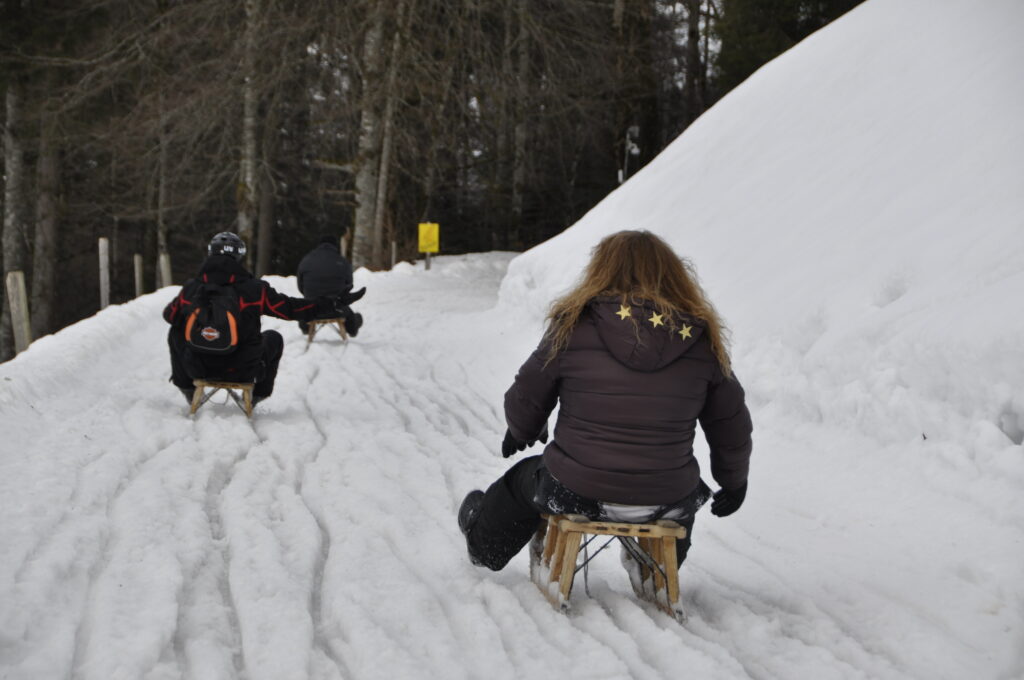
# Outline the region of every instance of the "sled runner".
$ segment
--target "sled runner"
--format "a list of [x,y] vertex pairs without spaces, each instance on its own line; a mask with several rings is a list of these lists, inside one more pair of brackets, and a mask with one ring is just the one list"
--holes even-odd
[[[554,606],[567,613],[570,608],[569,600],[575,574],[583,568],[585,580],[587,564],[617,537],[626,553],[634,562],[630,578],[634,591],[639,598],[652,603],[679,621],[684,620],[684,614],[679,603],[678,569],[676,558],[676,540],[686,537],[686,528],[670,520],[660,520],[652,524],[640,524],[592,521],[581,515],[543,515],[545,522],[541,524],[531,543],[530,550],[530,564],[531,578]],[[598,536],[611,536],[594,554],[588,554],[587,547]],[[583,562],[577,565],[578,555],[581,549],[585,552]]]
[[347,342],[348,336],[344,326],[345,318],[334,318],[330,319],[319,319],[308,321],[308,329],[307,348],[312,342],[320,327],[326,325],[333,325],[341,338],[343,342]]
[[206,403],[218,390],[224,389],[232,399],[247,416],[251,417],[253,407],[252,398],[254,383],[243,383],[218,381],[198,379],[193,379],[195,390],[191,405],[190,414],[195,414],[199,407]]

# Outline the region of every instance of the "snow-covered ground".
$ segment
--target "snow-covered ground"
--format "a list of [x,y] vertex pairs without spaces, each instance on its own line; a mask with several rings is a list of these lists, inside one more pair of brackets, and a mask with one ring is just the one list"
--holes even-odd
[[[0,371],[0,679],[326,678],[966,678],[1013,680],[1024,677],[1024,110],[1024,4],[1016,0],[872,0],[759,71],[571,230],[519,257],[503,253],[437,258],[430,272],[405,264],[388,273],[357,272],[367,326],[347,345],[325,332],[307,349],[294,324],[266,320],[286,336],[286,350],[274,395],[247,421],[233,404],[210,403],[191,419],[183,398],[169,383],[162,309],[171,288],[110,309],[37,343]],[[545,304],[574,280],[594,243],[606,233],[628,227],[654,229],[694,262],[708,291],[734,331],[734,362],[755,416],[755,448],[748,499],[736,516],[720,519],[702,512],[681,580],[688,621],[682,625],[635,599],[614,554],[593,562],[589,597],[577,587],[570,618],[557,613],[528,579],[525,554],[496,574],[470,566],[454,513],[467,490],[488,484],[509,466],[498,451],[503,430],[501,395],[539,337]],[[295,293],[293,279],[272,278],[276,288]]]

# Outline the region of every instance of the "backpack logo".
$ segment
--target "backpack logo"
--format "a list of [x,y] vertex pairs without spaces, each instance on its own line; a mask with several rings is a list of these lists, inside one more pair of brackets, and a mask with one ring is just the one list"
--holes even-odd
[[240,313],[239,296],[232,287],[213,284],[202,284],[197,292],[193,310],[187,319],[184,330],[186,341],[193,350],[205,354],[230,354],[238,347],[238,335],[237,320]]

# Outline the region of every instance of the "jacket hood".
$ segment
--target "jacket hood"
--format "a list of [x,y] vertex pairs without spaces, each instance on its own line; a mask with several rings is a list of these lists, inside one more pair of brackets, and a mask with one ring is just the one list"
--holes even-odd
[[630,369],[648,372],[656,371],[680,358],[691,348],[706,330],[706,325],[702,320],[683,314],[659,315],[652,302],[646,300],[630,299],[623,305],[621,295],[595,297],[589,304],[590,316],[604,345],[615,359]]
[[201,282],[222,285],[236,283],[253,278],[252,274],[245,269],[241,264],[229,255],[211,255],[204,261],[195,279]]

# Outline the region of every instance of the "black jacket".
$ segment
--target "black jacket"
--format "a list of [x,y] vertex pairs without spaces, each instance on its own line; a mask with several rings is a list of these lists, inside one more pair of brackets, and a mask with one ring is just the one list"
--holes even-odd
[[212,255],[205,260],[195,278],[188,280],[182,287],[179,294],[164,308],[163,317],[172,326],[171,333],[184,333],[184,326],[200,287],[204,282],[232,286],[239,296],[238,348],[227,356],[203,356],[203,363],[229,365],[233,368],[249,367],[258,365],[262,356],[261,314],[287,320],[308,320],[333,312],[334,302],[325,298],[313,299],[293,298],[278,292],[262,279],[257,279],[232,257],[225,255]]
[[337,246],[329,243],[321,243],[304,256],[299,265],[297,273],[298,288],[306,297],[328,296],[332,297],[350,290],[353,284],[353,276],[351,264],[341,255]]
[[700,482],[700,470],[692,449],[698,421],[710,446],[711,474],[723,488],[735,489],[746,483],[751,447],[751,420],[741,385],[735,376],[725,378],[700,320],[680,315],[672,319],[656,318],[650,304],[636,301],[623,311],[619,296],[595,298],[582,314],[566,348],[547,364],[548,346],[544,341],[522,366],[505,397],[506,420],[513,436],[522,441],[535,439],[557,402],[561,403],[553,438],[544,451],[545,465],[555,478],[575,493],[601,501],[639,505],[675,503],[694,491]]

